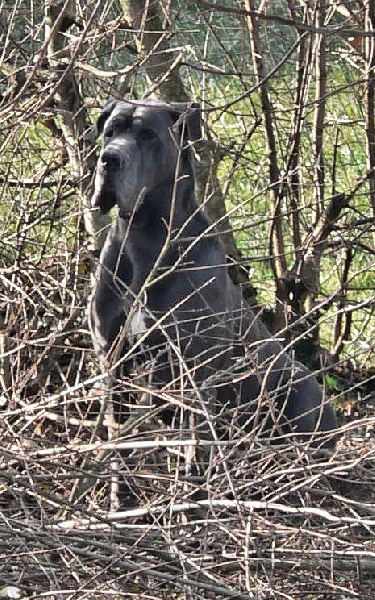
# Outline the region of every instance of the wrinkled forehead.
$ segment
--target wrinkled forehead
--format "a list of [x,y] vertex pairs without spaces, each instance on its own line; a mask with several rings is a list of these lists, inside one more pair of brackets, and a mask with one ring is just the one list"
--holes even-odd
[[128,121],[127,125],[138,124],[144,127],[155,129],[160,133],[169,131],[174,122],[170,109],[167,105],[157,102],[157,101],[145,103],[141,101],[128,102],[124,101],[118,103],[113,112],[109,121],[112,123],[118,121]]

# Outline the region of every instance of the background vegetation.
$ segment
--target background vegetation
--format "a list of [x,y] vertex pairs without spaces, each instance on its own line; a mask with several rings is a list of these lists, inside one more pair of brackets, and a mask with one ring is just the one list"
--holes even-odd
[[[2,231],[0,250],[0,597],[67,599],[106,598],[373,598],[375,593],[374,498],[375,187],[375,0],[345,1],[309,0],[179,1],[3,0],[0,4],[0,219]],[[103,395],[102,381],[89,339],[85,313],[91,278],[109,221],[88,209],[98,148],[92,126],[106,98],[151,96],[201,102],[206,142],[197,149],[197,194],[222,231],[233,276],[250,302],[260,306],[269,327],[315,370],[339,411],[341,426],[338,448],[332,456],[312,457],[302,448],[270,448],[248,435],[233,450],[233,472],[213,483],[208,499],[197,512],[188,511],[186,486],[175,474],[179,446],[172,432],[133,432],[121,441],[132,448],[132,460],[125,466],[140,503],[119,515],[108,510],[108,488],[115,445],[107,443],[105,429],[96,418]]]

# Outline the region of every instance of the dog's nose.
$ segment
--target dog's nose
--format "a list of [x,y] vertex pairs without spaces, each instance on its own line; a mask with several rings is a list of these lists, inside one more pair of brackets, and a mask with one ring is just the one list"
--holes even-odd
[[102,167],[108,170],[113,170],[120,169],[123,165],[123,161],[121,155],[117,150],[111,149],[105,149],[101,155],[100,160]]

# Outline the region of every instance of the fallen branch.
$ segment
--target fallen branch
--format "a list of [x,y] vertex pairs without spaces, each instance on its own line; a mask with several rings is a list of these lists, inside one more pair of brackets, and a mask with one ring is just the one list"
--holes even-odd
[[207,499],[194,502],[185,502],[166,505],[162,505],[136,508],[123,511],[111,512],[102,517],[108,522],[105,523],[97,518],[73,519],[59,522],[51,526],[52,530],[70,529],[109,529],[113,523],[117,529],[122,527],[119,522],[150,515],[155,516],[162,514],[167,510],[170,513],[176,514],[199,508],[237,510],[242,509],[251,512],[265,510],[306,517],[318,517],[328,522],[353,526],[364,526],[368,527],[375,526],[375,519],[356,517],[337,516],[323,509],[303,506],[298,507],[290,506],[284,504],[261,501],[249,501],[216,499]]

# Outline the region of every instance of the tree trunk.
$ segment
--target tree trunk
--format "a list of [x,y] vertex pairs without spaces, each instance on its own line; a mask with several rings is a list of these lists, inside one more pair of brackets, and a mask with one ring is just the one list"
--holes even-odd
[[278,331],[284,329],[288,324],[287,305],[287,295],[284,283],[287,265],[284,248],[284,240],[282,228],[282,189],[278,164],[273,118],[273,110],[260,40],[258,22],[255,12],[254,0],[245,0],[245,7],[248,12],[246,19],[252,52],[254,68],[258,83],[265,129],[266,144],[269,161],[269,169],[271,224],[269,236],[270,250],[270,259],[276,285],[276,300],[274,329]]
[[337,313],[336,313],[333,327],[332,346],[332,352],[333,360],[337,361],[344,347],[345,342],[349,340],[350,338],[352,319],[352,312],[346,310],[346,299],[348,288],[349,275],[354,255],[353,251],[350,247],[345,250],[345,258],[343,271],[341,277],[341,288],[340,292],[341,296],[337,304]]
[[[304,353],[309,360],[310,366],[315,364],[319,348],[319,314],[314,311],[317,295],[320,289],[320,262],[326,236],[317,231],[324,211],[325,182],[324,145],[323,135],[325,117],[327,72],[326,65],[326,39],[321,33],[316,35],[315,55],[316,85],[315,94],[315,107],[313,123],[314,180],[315,184],[315,191],[314,210],[312,227],[315,234],[305,240],[300,272],[306,313],[308,314],[311,334],[308,341],[308,345]],[[326,12],[326,0],[317,0],[316,7],[315,25],[318,30],[324,27]]]
[[[182,57],[181,51],[173,52],[170,43],[171,35],[168,30],[168,15],[163,19],[161,15],[163,7],[161,3],[148,0],[120,0],[121,5],[125,18],[136,34],[136,41],[138,52],[148,59],[145,61],[147,75],[150,85],[150,93],[166,101],[188,102],[192,100],[186,93],[179,71],[180,62]],[[243,269],[238,266],[241,260],[234,238],[229,219],[226,213],[224,198],[217,176],[218,158],[219,154],[216,148],[209,142],[203,140],[197,144],[195,149],[199,157],[195,164],[197,200],[204,205],[211,219],[216,223],[224,244],[227,255],[232,258],[234,266],[230,271],[236,283],[242,284],[246,289],[249,302],[254,301],[255,293]]]
[[[326,99],[326,82],[327,78],[326,61],[326,42],[325,37],[321,34],[317,34],[316,40],[315,53],[316,86],[315,95],[315,107],[313,125],[314,180],[315,184],[315,195],[313,221],[312,226],[316,227],[324,211],[325,178],[324,150],[323,139]],[[320,259],[322,250],[319,246],[311,244],[304,256],[303,275],[304,284],[307,291],[305,305],[306,311],[309,312],[313,310],[320,287]],[[318,0],[316,7],[316,15],[315,24],[317,29],[323,28],[325,23],[326,5],[326,0]]]
[[83,207],[84,221],[86,230],[89,235],[89,242],[93,251],[98,254],[101,249],[105,239],[110,219],[108,215],[102,215],[97,211],[92,211],[90,205],[90,195],[93,175],[95,168],[95,158],[90,141],[85,139],[85,132],[89,129],[87,113],[80,94],[78,84],[73,71],[69,66],[69,50],[64,34],[74,21],[75,17],[75,4],[74,0],[67,2],[52,3],[46,0],[45,7],[45,37],[48,42],[48,53],[49,65],[60,79],[60,81],[55,97],[56,106],[59,117],[59,123],[65,139],[71,168],[72,178],[77,182],[78,205]]
[[[309,66],[311,59],[311,38],[307,39],[305,38],[300,40],[296,62],[295,94],[294,105],[291,121],[290,136],[291,147],[285,167],[285,171],[289,190],[290,200],[290,215],[294,255],[296,260],[301,258],[302,239],[300,217],[301,203],[300,192],[301,188],[300,173],[300,159],[302,128],[305,109],[306,92],[308,83]],[[299,312],[297,318],[301,316]]]
[[[365,119],[366,135],[367,168],[369,172],[369,188],[370,208],[372,216],[375,220],[375,120],[374,116],[375,88],[375,41],[373,36],[368,36],[365,43],[366,65],[366,71],[367,81],[365,101],[366,115]],[[367,31],[375,31],[375,0],[367,0],[366,4],[365,27]],[[375,245],[375,231],[373,237]]]
[[181,57],[181,49],[172,52],[169,42],[171,36],[167,28],[167,17],[162,19],[159,2],[148,0],[119,0],[125,18],[136,34],[136,43],[138,52],[147,58],[146,67],[147,76],[149,80],[151,91],[155,96],[165,100],[189,101],[179,74],[179,65]]

